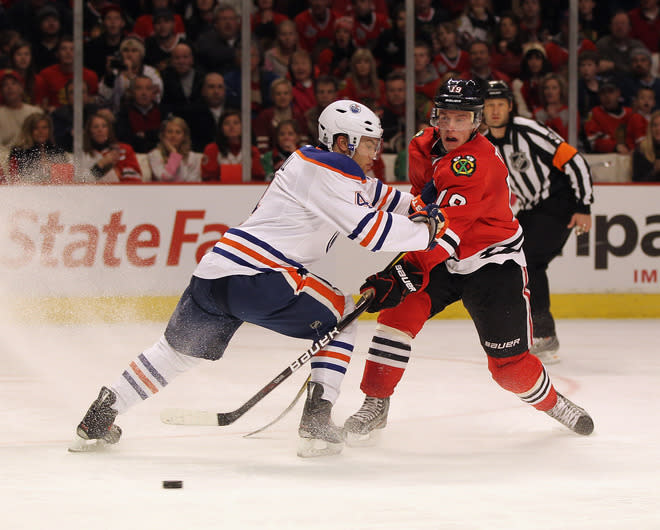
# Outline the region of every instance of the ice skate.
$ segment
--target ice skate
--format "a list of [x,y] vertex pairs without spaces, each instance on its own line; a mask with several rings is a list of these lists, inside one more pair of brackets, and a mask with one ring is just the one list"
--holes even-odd
[[97,398],[92,404],[77,428],[75,438],[69,449],[70,452],[83,452],[94,451],[104,447],[105,445],[118,443],[122,432],[118,426],[113,423],[118,412],[112,407],[116,400],[116,394],[110,389],[104,386],[101,389]]
[[299,436],[298,457],[312,457],[336,454],[340,453],[343,447],[343,439],[342,430],[332,423],[331,414],[332,402],[322,399],[323,389],[322,384],[309,381],[307,385],[307,396],[299,428]]
[[545,412],[550,416],[578,434],[584,435],[588,435],[592,433],[594,429],[594,424],[592,419],[586,411],[573,403],[562,395],[557,392],[557,402],[554,407]]
[[548,337],[534,337],[532,346],[530,349],[530,353],[534,355],[545,365],[555,364],[560,362],[560,358],[558,353],[559,347],[559,342],[556,336],[555,335]]
[[390,397],[380,398],[365,396],[364,402],[359,410],[345,421],[344,428],[344,432],[347,445],[352,446],[356,446],[373,445],[379,437],[381,431],[387,424],[387,417],[389,409]]

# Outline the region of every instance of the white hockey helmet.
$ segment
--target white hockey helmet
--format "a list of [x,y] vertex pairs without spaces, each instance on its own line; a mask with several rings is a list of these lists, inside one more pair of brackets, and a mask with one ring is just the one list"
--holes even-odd
[[319,117],[319,142],[331,150],[337,134],[344,134],[348,136],[350,156],[354,153],[362,136],[367,136],[373,138],[381,138],[383,133],[380,120],[373,111],[364,105],[351,100],[339,100],[330,104],[324,109]]

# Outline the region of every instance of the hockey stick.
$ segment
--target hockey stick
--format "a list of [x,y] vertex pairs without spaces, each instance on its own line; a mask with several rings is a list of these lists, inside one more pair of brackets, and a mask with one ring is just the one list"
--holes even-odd
[[[302,354],[239,408],[230,412],[212,412],[190,409],[171,408],[162,410],[160,416],[162,422],[167,424],[182,425],[193,425],[224,426],[232,424],[313,357],[316,353],[326,346],[344,329],[368,309],[373,299],[374,293],[368,290],[358,301],[353,311],[340,320],[335,326],[315,342]],[[386,270],[392,267],[402,259],[405,253],[400,253],[387,265]]]
[[247,438],[255,434],[262,432],[279,421],[281,419],[294,407],[306,390],[307,384],[311,379],[311,373],[303,383],[298,392],[292,401],[285,410],[281,413],[273,420],[267,424],[260,428],[242,436],[245,438]]

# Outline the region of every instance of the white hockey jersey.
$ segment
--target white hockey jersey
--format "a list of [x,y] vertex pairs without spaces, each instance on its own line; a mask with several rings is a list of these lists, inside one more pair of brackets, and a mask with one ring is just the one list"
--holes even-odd
[[429,241],[427,224],[411,222],[407,217],[412,195],[392,188],[375,179],[367,177],[356,162],[344,155],[306,146],[291,155],[280,168],[252,214],[240,225],[227,231],[213,249],[202,258],[194,273],[197,277],[211,279],[234,275],[251,275],[269,271],[291,271],[306,268],[327,253],[338,234],[343,234],[371,251],[409,251],[426,249]]

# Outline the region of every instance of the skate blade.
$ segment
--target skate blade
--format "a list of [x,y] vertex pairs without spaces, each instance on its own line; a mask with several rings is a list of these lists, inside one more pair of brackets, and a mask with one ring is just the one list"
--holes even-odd
[[334,443],[316,438],[299,438],[299,442],[297,452],[297,456],[304,458],[308,458],[333,455],[341,452],[343,447],[343,443]]
[[345,437],[346,445],[350,447],[368,447],[376,445],[379,441],[381,437],[382,429],[378,429],[370,432],[366,434],[361,434],[349,431],[345,431]]
[[105,449],[109,445],[106,441],[101,439],[87,440],[80,437],[76,435],[74,439],[68,448],[68,452],[77,453],[97,452]]

